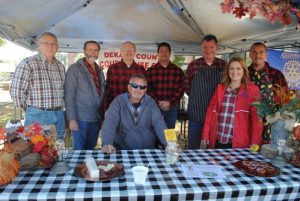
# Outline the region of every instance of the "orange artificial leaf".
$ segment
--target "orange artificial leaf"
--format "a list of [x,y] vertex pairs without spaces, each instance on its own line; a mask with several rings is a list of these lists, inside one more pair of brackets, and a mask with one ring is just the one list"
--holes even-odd
[[37,143],[43,141],[41,142],[46,141],[45,137],[41,134],[34,134],[31,138],[30,140],[34,145],[37,144]]
[[32,136],[32,132],[27,131],[27,132],[24,133],[24,134],[26,138],[30,138]]

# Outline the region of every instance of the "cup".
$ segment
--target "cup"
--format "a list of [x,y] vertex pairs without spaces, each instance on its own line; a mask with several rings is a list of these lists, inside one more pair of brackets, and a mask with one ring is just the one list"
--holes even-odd
[[146,181],[147,175],[149,171],[149,168],[144,166],[134,166],[132,169],[133,176],[134,180],[134,183],[137,185],[144,185]]

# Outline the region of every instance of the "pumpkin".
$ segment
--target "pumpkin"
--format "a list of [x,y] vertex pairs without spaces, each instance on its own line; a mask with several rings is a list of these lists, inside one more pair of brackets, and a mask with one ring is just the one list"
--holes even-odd
[[300,125],[299,125],[295,127],[294,126],[293,132],[293,136],[294,136],[296,140],[300,140]]

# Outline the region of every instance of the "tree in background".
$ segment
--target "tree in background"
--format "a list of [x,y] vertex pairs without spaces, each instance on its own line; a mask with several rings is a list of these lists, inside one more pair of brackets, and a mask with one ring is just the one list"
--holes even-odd
[[64,53],[60,52],[56,54],[56,58],[61,62],[65,65],[63,66],[67,66],[68,64],[68,59],[67,54],[69,53]]
[[183,63],[184,65],[185,57],[184,56],[176,55],[175,54],[173,61],[172,62],[178,66],[181,67],[182,65]]
[[0,47],[5,44],[5,40],[4,39],[0,37]]

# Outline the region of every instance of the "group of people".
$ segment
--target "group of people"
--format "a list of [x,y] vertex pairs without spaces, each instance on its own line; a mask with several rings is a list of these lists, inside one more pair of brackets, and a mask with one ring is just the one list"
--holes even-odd
[[193,61],[189,64],[185,75],[182,69],[170,61],[171,51],[171,45],[165,42],[159,43],[157,48],[158,62],[146,71],[144,67],[134,61],[136,50],[135,44],[129,41],[122,43],[120,50],[122,59],[108,68],[106,79],[102,70],[96,62],[99,56],[101,46],[95,41],[88,41],[84,43],[83,48],[84,57],[79,59],[67,69],[66,74],[64,65],[55,58],[58,47],[57,37],[53,33],[45,32],[36,39],[38,54],[24,59],[17,67],[12,82],[10,90],[11,96],[16,106],[25,110],[25,126],[34,123],[56,126],[58,138],[63,138],[65,129],[64,108],[68,125],[72,132],[73,149],[85,150],[94,149],[97,143],[101,126],[102,151],[106,153],[113,153],[117,149],[148,149],[166,146],[164,130],[168,128],[174,128],[176,123],[178,104],[185,91],[189,95],[188,112],[189,121],[188,128],[188,149],[209,148],[245,148],[255,144],[260,145],[262,140],[267,142],[269,138],[269,126],[259,119],[256,108],[251,103],[260,99],[261,91],[272,93],[272,87],[265,88],[265,84],[287,86],[286,80],[281,72],[269,66],[265,60],[267,55],[266,46],[262,43],[254,43],[250,49],[251,64],[248,68],[242,58],[233,58],[227,63],[223,60],[216,57],[218,46],[217,38],[211,34],[204,36],[201,42],[202,57]]

